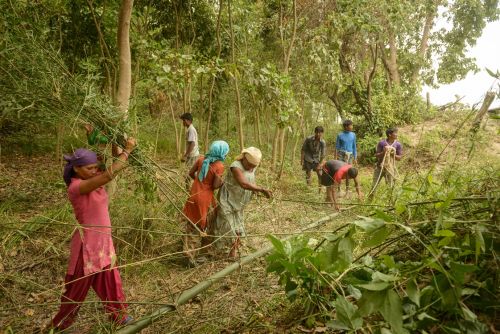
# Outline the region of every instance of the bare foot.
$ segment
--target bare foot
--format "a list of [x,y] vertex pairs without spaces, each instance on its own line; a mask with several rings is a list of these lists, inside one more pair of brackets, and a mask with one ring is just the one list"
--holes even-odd
[[231,249],[228,255],[228,258],[232,259],[236,258],[236,250],[235,248],[231,248]]

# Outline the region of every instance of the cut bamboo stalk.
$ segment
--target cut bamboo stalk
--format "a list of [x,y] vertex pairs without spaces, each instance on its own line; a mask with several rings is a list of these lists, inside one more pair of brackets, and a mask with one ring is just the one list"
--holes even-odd
[[[196,285],[182,294],[174,304],[164,306],[141,318],[129,325],[129,326],[115,332],[117,334],[134,334],[151,325],[163,315],[168,312],[173,311],[179,306],[184,304],[202,292],[206,290],[215,283],[226,277],[235,271],[241,268],[245,265],[273,250],[274,246],[271,244],[241,259],[241,261],[232,264],[208,278],[204,281]],[[320,226],[333,218],[339,215],[339,213],[334,213],[322,218],[300,230],[301,233],[313,228]],[[288,237],[280,240],[285,241],[291,237]]]

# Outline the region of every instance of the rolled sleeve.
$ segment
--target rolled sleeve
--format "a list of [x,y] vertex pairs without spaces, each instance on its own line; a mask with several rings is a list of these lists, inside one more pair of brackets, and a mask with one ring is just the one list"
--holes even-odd
[[309,139],[307,137],[306,139],[303,143],[301,150],[302,151],[307,151],[307,144]]

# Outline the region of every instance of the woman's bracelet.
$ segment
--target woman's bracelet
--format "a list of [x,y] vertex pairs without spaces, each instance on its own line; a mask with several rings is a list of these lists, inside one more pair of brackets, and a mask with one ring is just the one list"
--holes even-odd
[[127,152],[126,151],[122,151],[121,155],[122,154],[124,154],[126,156],[126,160],[124,161],[127,161],[129,157]]
[[262,192],[264,193],[264,189],[265,188],[261,187]]

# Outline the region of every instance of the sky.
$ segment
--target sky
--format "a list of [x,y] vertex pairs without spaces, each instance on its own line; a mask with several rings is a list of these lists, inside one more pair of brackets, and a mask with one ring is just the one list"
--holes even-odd
[[[482,35],[478,40],[476,45],[467,52],[467,55],[476,58],[476,65],[482,70],[477,73],[470,72],[464,80],[458,81],[448,85],[443,85],[438,89],[433,89],[426,86],[423,87],[422,94],[425,98],[426,93],[430,92],[430,100],[433,105],[442,105],[456,100],[455,95],[466,96],[460,101],[471,105],[477,102],[480,98],[491,86],[495,80],[486,72],[485,67],[494,72],[500,69],[500,21],[487,23]],[[443,18],[435,24],[437,29],[444,27],[446,23]],[[500,100],[496,99],[490,108],[500,106]],[[498,91],[498,84],[495,84],[494,89]]]

